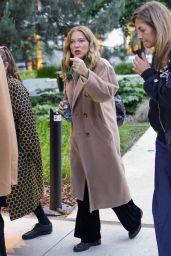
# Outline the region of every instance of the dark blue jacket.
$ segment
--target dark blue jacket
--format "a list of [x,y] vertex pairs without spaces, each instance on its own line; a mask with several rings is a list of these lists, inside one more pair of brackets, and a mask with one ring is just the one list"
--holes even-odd
[[163,69],[159,72],[157,72],[154,68],[150,68],[143,72],[141,76],[142,76],[145,81],[144,85],[144,89],[146,92],[150,97],[150,101],[149,105],[150,107],[148,116],[151,125],[157,133],[158,134],[158,138],[164,142],[166,142],[166,133],[169,131],[171,134],[171,62],[169,61],[167,68]]

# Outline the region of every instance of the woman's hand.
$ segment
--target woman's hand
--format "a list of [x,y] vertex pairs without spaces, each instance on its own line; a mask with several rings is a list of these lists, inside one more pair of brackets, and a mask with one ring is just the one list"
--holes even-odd
[[73,63],[72,67],[74,71],[75,72],[87,78],[88,78],[88,70],[83,60],[77,57],[73,58],[70,58],[71,61],[73,61]]
[[63,116],[64,116],[65,105],[69,102],[66,100],[62,100],[64,101],[60,101],[57,111],[57,112]]
[[141,58],[137,56],[135,58],[133,61],[133,69],[135,72],[136,73],[140,75],[146,70],[149,68],[151,68],[150,64],[148,62],[146,57],[144,53],[141,54],[142,58]]

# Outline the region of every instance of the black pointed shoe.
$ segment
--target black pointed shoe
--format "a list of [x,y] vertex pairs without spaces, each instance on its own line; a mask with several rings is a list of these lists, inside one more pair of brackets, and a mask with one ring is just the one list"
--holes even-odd
[[143,216],[143,212],[140,208],[141,215],[140,219],[140,223],[138,227],[137,227],[135,231],[131,232],[130,230],[129,234],[128,234],[130,239],[132,239],[136,237],[140,231],[141,229],[141,225],[142,227],[141,223],[141,219]]
[[73,251],[76,252],[80,252],[88,250],[89,248],[93,246],[97,246],[101,244],[101,239],[98,239],[100,240],[96,240],[95,242],[86,243],[82,242],[78,244],[75,246],[74,245]]
[[22,239],[25,240],[27,240],[35,238],[39,236],[50,234],[52,231],[52,223],[46,224],[48,225],[42,225],[44,224],[37,223],[32,230],[22,235]]

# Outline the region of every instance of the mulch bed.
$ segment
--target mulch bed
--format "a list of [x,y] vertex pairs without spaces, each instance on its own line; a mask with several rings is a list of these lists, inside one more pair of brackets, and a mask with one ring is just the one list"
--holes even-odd
[[[71,191],[71,185],[69,180],[63,180],[62,183],[61,199],[62,203],[70,206],[74,206],[76,203],[76,198],[73,197]],[[49,186],[45,184],[44,189],[44,195],[42,199],[41,200],[42,205],[45,206],[49,207],[50,201],[50,186]],[[2,208],[2,212],[8,212],[8,208]]]
[[[62,182],[62,186],[61,197],[62,203],[70,206],[74,206],[76,203],[76,198],[73,197],[71,191],[71,185],[69,180],[63,180]],[[46,185],[44,187],[45,191],[44,196],[41,201],[43,206],[49,206],[50,202],[50,187]]]

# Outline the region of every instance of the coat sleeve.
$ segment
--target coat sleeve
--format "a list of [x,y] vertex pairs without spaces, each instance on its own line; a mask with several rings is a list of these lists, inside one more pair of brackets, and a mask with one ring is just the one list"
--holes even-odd
[[88,79],[82,77],[81,80],[85,87],[85,90],[88,95],[96,102],[104,102],[108,100],[115,95],[119,87],[117,82],[115,73],[112,66],[110,64],[102,63],[99,68],[97,67],[96,71],[93,71],[89,70],[89,74]]
[[146,70],[142,75],[145,81],[144,85],[144,89],[148,95],[160,105],[168,109],[171,109],[171,74],[169,74],[168,78],[160,77],[160,74],[155,71],[156,70],[149,68],[151,69]]
[[27,92],[26,88],[22,85],[20,81],[14,79],[8,83],[9,85],[9,89],[14,117],[16,129],[17,137],[19,152],[23,152],[23,154],[27,154],[28,157],[39,159],[41,158],[40,153],[40,149],[39,140],[36,128],[34,117],[32,110],[32,107],[28,92]]

